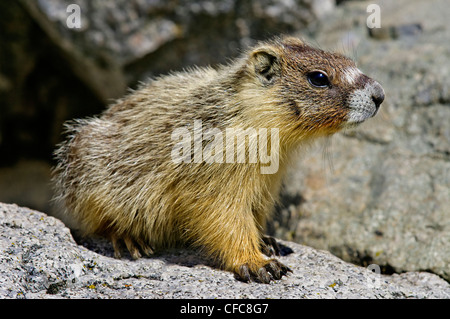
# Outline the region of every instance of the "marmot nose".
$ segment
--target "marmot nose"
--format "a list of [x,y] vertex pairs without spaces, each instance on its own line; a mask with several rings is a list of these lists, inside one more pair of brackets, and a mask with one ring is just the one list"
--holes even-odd
[[377,110],[378,110],[385,97],[384,90],[381,85],[377,82],[375,82],[372,92],[372,99],[375,104]]

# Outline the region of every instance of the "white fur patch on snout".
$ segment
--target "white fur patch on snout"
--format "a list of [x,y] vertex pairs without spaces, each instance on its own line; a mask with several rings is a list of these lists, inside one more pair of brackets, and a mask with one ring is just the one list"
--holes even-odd
[[342,73],[342,82],[346,82],[351,85],[353,85],[362,73],[358,68],[354,67],[347,67]]
[[368,82],[363,89],[359,89],[350,94],[348,98],[348,103],[350,110],[348,116],[347,124],[353,125],[361,123],[367,119],[375,115],[377,109],[372,97],[377,85],[380,86],[375,82]]

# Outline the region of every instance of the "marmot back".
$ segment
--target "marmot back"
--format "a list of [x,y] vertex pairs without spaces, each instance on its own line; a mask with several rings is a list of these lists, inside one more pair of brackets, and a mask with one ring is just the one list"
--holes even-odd
[[384,97],[383,89],[378,83],[361,73],[349,58],[310,47],[296,38],[279,38],[257,45],[231,64],[217,68],[198,68],[157,78],[118,101],[98,117],[67,123],[69,138],[56,150],[57,165],[54,172],[58,199],[64,203],[68,215],[75,219],[85,234],[99,234],[112,239],[116,257],[120,256],[118,240],[124,241],[133,258],[151,254],[154,250],[184,244],[194,245],[245,281],[253,280],[266,283],[273,279],[279,279],[290,270],[278,261],[264,257],[278,252],[276,242],[263,235],[263,228],[275,205],[283,178],[294,150],[302,143],[320,136],[327,136],[347,127],[355,126],[375,115]]

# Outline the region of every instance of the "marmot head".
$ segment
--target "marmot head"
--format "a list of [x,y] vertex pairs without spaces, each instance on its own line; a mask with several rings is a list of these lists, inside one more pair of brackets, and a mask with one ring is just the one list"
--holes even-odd
[[384,91],[380,84],[362,73],[351,59],[339,54],[330,53],[314,48],[295,38],[283,38],[263,43],[252,50],[247,65],[252,77],[258,79],[253,83],[262,88],[269,89],[271,95],[276,94],[277,98],[289,111],[295,118],[297,130],[307,131],[312,134],[323,135],[335,133],[341,129],[358,125],[376,114],[384,98]]

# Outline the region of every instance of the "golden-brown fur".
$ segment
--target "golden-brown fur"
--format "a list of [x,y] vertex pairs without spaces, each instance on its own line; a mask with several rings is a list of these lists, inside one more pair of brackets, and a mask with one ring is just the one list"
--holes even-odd
[[[217,69],[201,68],[176,73],[153,80],[115,103],[99,117],[71,122],[67,125],[69,136],[56,152],[58,164],[54,171],[58,197],[65,205],[68,214],[75,219],[86,234],[98,233],[110,238],[119,257],[118,240],[124,240],[133,258],[139,258],[141,252],[148,254],[154,250],[186,243],[202,248],[206,254],[219,261],[223,268],[235,272],[241,279],[268,282],[271,278],[280,279],[289,269],[274,259],[268,259],[262,254],[263,240],[263,229],[276,201],[292,153],[303,141],[337,132],[347,121],[349,109],[346,101],[349,93],[371,79],[366,78],[351,85],[343,82],[339,76],[345,68],[354,66],[353,62],[345,57],[312,48],[297,39],[285,38],[261,43],[231,64]],[[171,138],[172,131],[181,127],[192,128],[194,120],[201,120],[204,127],[213,127],[223,131],[230,127],[279,129],[280,146],[279,151],[279,168],[275,174],[260,174],[260,163],[175,163],[170,156],[175,142]],[[313,88],[304,75],[314,70],[325,70],[333,86],[328,90]]]

